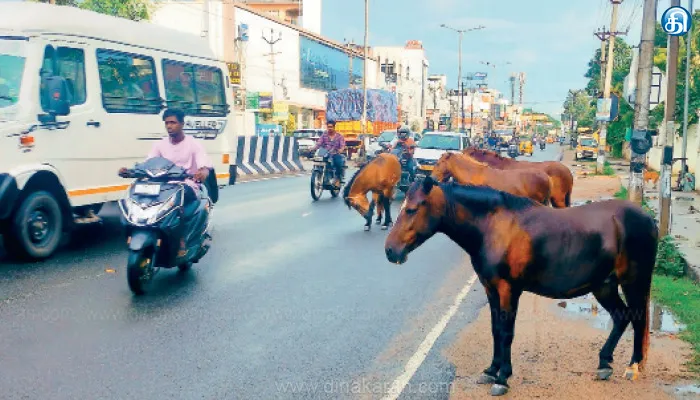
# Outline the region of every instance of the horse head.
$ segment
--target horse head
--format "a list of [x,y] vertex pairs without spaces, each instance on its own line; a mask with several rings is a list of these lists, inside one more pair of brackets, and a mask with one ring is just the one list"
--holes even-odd
[[419,246],[436,233],[445,209],[445,200],[437,181],[428,175],[422,182],[416,182],[409,188],[396,221],[385,242],[385,253],[389,262],[400,264],[406,262],[408,254]]

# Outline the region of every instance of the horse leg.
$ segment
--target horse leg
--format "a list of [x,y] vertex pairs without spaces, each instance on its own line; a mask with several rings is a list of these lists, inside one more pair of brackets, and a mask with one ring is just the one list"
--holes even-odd
[[519,288],[515,288],[505,280],[501,280],[497,287],[499,295],[499,310],[501,361],[500,369],[495,382],[491,389],[491,396],[500,396],[506,394],[509,388],[507,381],[512,374],[511,351],[518,306],[520,296],[522,292]]
[[477,384],[494,384],[501,364],[500,328],[498,317],[499,310],[499,304],[498,291],[491,289],[486,289],[487,297],[489,302],[491,318],[491,325],[493,344],[493,355],[491,365],[482,372],[481,376],[477,379]]
[[377,205],[377,214],[376,223],[377,225],[381,224],[382,214],[383,216],[384,210],[383,203],[381,200],[381,194],[373,194],[373,198]]
[[391,208],[391,202],[390,197],[383,194],[383,195],[380,196],[382,200],[383,204],[383,207],[385,211],[385,218],[384,223],[381,229],[383,230],[387,230],[393,223],[393,221],[391,215],[390,206]]
[[365,223],[364,230],[366,231],[370,231],[371,227],[373,212],[374,212],[375,204],[374,197],[370,204],[369,208],[366,215],[364,216],[366,220],[366,225]]
[[634,331],[634,341],[632,357],[629,366],[625,372],[625,377],[630,380],[636,380],[638,376],[639,370],[643,369],[647,360],[647,353],[649,342],[649,306],[651,279],[650,273],[649,276],[638,276],[637,281],[633,284],[626,284],[621,286],[630,310],[631,321]]
[[613,321],[613,327],[609,336],[599,354],[599,364],[596,377],[600,380],[605,380],[609,379],[613,372],[611,364],[613,361],[613,353],[622,335],[629,324],[629,310],[620,297],[618,291],[618,284],[616,278],[609,277],[602,286],[593,292],[597,300],[610,315]]

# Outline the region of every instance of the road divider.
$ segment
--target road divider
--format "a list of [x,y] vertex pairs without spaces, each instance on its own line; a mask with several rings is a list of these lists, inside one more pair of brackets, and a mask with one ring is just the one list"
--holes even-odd
[[266,175],[283,173],[305,171],[300,159],[297,139],[293,137],[286,137],[274,136],[270,137],[252,136],[238,136],[237,143],[234,159],[236,164],[231,166],[233,170],[231,180],[231,184],[235,183],[236,177]]

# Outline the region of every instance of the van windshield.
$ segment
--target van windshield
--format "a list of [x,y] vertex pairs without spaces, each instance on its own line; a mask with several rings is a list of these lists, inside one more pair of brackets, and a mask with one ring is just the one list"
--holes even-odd
[[456,136],[452,136],[432,134],[429,134],[424,136],[417,146],[420,148],[426,149],[449,150],[460,150],[460,137]]
[[389,142],[393,140],[396,134],[396,132],[394,131],[385,131],[379,136],[378,141],[379,142]]
[[25,65],[25,59],[26,41],[4,38],[0,38],[0,109],[17,104]]
[[585,138],[587,139],[582,139],[581,144],[582,146],[589,147],[597,147],[597,143],[596,143],[595,139]]

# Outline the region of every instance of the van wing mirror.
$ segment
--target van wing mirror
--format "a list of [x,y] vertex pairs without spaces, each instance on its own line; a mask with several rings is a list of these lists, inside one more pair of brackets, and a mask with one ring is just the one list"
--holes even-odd
[[70,104],[71,100],[67,82],[62,76],[52,76],[44,78],[44,94],[46,97],[48,107],[48,113],[55,116],[65,116],[70,114]]

